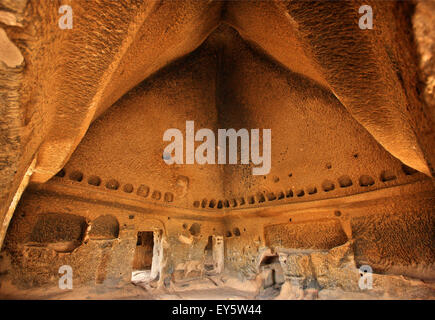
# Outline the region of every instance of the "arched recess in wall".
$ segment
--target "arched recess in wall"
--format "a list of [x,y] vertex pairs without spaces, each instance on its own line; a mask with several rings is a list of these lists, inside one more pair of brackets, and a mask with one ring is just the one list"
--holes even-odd
[[153,218],[149,218],[151,219],[135,219],[135,221],[134,226],[136,230],[141,231],[155,231],[156,229],[161,230],[162,230],[163,234],[163,236],[167,237],[167,231],[163,221]]
[[162,277],[162,273],[164,252],[164,246],[163,244],[167,235],[166,229],[164,223],[158,219],[144,219],[135,224],[134,226],[137,233],[137,237],[136,248],[132,257],[132,276],[131,281],[134,283],[151,281],[157,279],[157,277]]

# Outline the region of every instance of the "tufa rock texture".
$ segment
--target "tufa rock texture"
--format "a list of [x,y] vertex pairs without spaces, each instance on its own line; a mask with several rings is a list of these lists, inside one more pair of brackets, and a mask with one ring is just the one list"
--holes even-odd
[[[355,299],[433,299],[435,295],[435,231],[434,36],[435,5],[429,1],[364,1],[374,9],[374,29],[361,30],[358,26],[360,1],[213,1],[181,0],[159,1],[71,1],[73,29],[59,29],[59,1],[0,1],[0,296],[4,298],[140,298]],[[194,121],[195,131],[208,127],[216,136],[219,129],[271,129],[271,171],[265,175],[252,175],[253,164],[165,164],[163,135],[167,129],[176,128],[186,135],[186,121]],[[59,268],[66,265],[72,267],[74,290],[69,292],[59,290]],[[370,288],[361,287],[361,279],[370,275]]]

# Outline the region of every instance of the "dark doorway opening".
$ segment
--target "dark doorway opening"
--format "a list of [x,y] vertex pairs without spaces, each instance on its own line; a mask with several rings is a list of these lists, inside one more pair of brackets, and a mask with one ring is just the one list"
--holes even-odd
[[262,258],[259,268],[260,273],[261,272],[263,280],[261,293],[260,294],[261,297],[274,297],[278,295],[280,291],[281,287],[285,280],[283,270],[280,263],[278,255],[267,255]]
[[151,270],[153,255],[154,240],[154,236],[152,231],[142,231],[137,233],[137,241],[134,258],[132,267],[133,271],[141,270]]
[[208,238],[208,242],[204,250],[205,258],[204,264],[204,268],[206,271],[210,271],[214,269],[215,268],[214,264],[213,253],[213,236],[209,236]]

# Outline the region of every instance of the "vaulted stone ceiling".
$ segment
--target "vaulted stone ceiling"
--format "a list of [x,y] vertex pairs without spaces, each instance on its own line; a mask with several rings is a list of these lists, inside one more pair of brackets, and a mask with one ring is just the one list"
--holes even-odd
[[[127,93],[124,97],[95,121],[65,167],[65,176],[60,180],[66,184],[95,185],[94,180],[101,181],[98,189],[119,194],[143,200],[191,208],[222,209],[226,207],[238,208],[322,199],[353,194],[406,183],[413,179],[403,172],[401,162],[388,153],[351,115],[331,92],[315,81],[287,69],[242,39],[235,29],[223,24],[213,32],[200,47],[187,56],[171,64]],[[270,128],[272,133],[271,172],[266,175],[252,175],[253,164],[245,165],[178,164],[168,165],[162,159],[163,150],[169,142],[163,141],[164,132],[170,128],[179,128],[184,134],[186,120],[194,120],[195,130],[210,128],[217,134],[218,128]],[[216,145],[216,158],[219,151]]]
[[[3,79],[10,92],[6,101],[6,119],[15,119],[5,123],[7,142],[2,146],[7,164],[2,173],[2,212],[6,212],[25,187],[26,175],[35,183],[46,182],[64,167],[139,187],[143,184],[160,192],[163,200],[165,192],[184,195],[187,184],[191,191],[179,206],[197,206],[203,199],[229,201],[263,192],[279,198],[301,189],[314,198],[337,196],[383,187],[382,175],[397,176],[391,184],[407,182],[408,175],[399,176],[401,162],[433,177],[434,150],[433,113],[419,93],[418,54],[411,34],[410,3],[367,2],[382,19],[376,19],[374,30],[359,30],[358,23],[360,2],[314,2],[307,6],[307,1],[74,1],[74,29],[64,31],[58,27],[59,8],[54,2],[23,1],[2,1],[2,8],[15,15],[16,21],[3,18],[8,37],[20,51],[24,62],[13,69],[8,69]],[[195,120],[200,127],[272,128],[272,172],[266,177],[253,177],[244,166],[219,166],[167,168],[161,158],[162,132],[171,127],[183,128],[184,120]],[[352,187],[339,188],[339,179],[352,180]],[[123,140],[132,141],[128,148],[120,146]],[[335,193],[324,191],[334,184]]]
[[[363,1],[374,9],[374,29],[361,30],[358,25],[360,1],[205,1],[192,0],[144,1],[78,0],[61,2],[73,6],[73,29],[59,29],[59,1],[0,0],[0,270],[0,281],[11,281],[22,288],[58,285],[59,265],[73,268],[76,283],[94,289],[102,285],[131,284],[133,273],[145,263],[157,289],[183,286],[193,275],[243,278],[242,290],[250,283],[260,289],[278,285],[280,297],[293,298],[292,287],[305,297],[337,288],[359,293],[360,266],[371,267],[382,297],[433,298],[433,288],[422,280],[434,280],[433,230],[435,141],[434,126],[434,57],[435,4],[428,2]],[[186,121],[194,121],[195,131],[205,127],[216,133],[220,129],[271,129],[271,171],[263,175],[253,175],[254,164],[166,164],[164,133],[174,127],[185,133]],[[214,145],[216,156],[223,150]],[[2,293],[10,290],[2,284]]]

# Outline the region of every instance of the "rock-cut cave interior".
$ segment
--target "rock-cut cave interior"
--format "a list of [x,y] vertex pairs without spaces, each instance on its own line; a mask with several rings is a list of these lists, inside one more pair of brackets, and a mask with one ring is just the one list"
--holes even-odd
[[[435,1],[334,1],[270,0],[262,1],[150,0],[90,1],[0,0],[0,299],[32,298],[41,299],[171,299],[435,299]],[[170,128],[180,133],[182,150],[165,151],[178,138],[163,139]],[[220,130],[234,129],[235,136],[226,136],[218,143]],[[262,155],[264,170],[258,175],[259,159]]]

